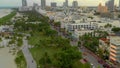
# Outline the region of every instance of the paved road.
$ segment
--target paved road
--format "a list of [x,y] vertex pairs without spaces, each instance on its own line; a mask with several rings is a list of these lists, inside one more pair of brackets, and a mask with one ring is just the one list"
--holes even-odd
[[96,67],[100,66],[100,68],[103,68],[103,66],[99,63],[98,62],[96,58],[97,57],[95,57],[84,48],[80,48],[80,50],[79,48],[80,52],[87,54],[82,56],[87,59],[90,63],[94,65],[95,68],[98,68]]
[[36,63],[31,54],[28,47],[28,42],[29,41],[25,40],[25,37],[23,40],[23,44],[22,51],[26,60],[27,64],[27,68],[37,68],[37,67]]

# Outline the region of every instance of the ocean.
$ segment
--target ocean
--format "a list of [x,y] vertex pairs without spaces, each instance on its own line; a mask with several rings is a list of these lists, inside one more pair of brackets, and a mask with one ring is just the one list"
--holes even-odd
[[0,9],[0,18],[1,18],[7,15],[13,11],[10,9]]

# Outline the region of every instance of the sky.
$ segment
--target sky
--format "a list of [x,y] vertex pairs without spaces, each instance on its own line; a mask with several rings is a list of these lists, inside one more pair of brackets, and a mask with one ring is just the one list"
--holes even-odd
[[[78,1],[79,5],[82,6],[96,6],[101,2],[104,6],[104,3],[108,0],[75,0]],[[0,0],[0,7],[4,7],[15,6],[21,6],[22,1],[21,3],[21,1],[23,0]],[[60,5],[58,6],[62,5],[65,0],[46,0],[48,6],[49,5],[50,5],[51,2],[57,2],[57,5]],[[30,6],[34,3],[38,3],[40,6],[41,0],[27,0],[28,5]],[[120,0],[115,0],[115,4],[118,5],[119,1]],[[71,5],[73,0],[67,0],[69,1],[69,5]]]

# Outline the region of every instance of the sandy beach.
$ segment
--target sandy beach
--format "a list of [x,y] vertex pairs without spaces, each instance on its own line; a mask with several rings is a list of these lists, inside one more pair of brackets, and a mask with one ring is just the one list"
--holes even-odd
[[[9,53],[9,48],[7,47],[6,46],[8,42],[7,41],[3,39],[4,40],[0,42],[0,46],[4,46],[4,48],[0,48],[0,68],[17,68],[16,64],[14,60],[15,60],[15,55],[12,55],[12,53]],[[0,9],[0,18],[5,16],[12,12],[12,10],[10,9]]]
[[10,9],[0,9],[0,18],[1,18],[7,15],[13,11]]
[[17,68],[15,62],[14,63],[15,56],[14,56],[10,53],[9,52],[9,48],[5,47],[7,48],[0,48],[0,68]]

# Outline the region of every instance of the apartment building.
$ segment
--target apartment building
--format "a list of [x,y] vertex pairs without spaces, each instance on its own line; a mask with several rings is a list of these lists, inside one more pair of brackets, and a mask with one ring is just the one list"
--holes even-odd
[[81,22],[78,20],[79,21],[75,20],[77,21],[72,21],[72,22],[68,24],[68,31],[73,31],[77,29],[78,30],[84,29],[85,30],[93,30],[97,28],[95,24],[91,22]]
[[82,36],[86,34],[93,33],[95,31],[93,30],[75,30],[73,34],[71,35],[74,37],[78,39],[79,39],[79,36]]
[[111,38],[110,41],[110,54],[109,59],[114,62],[117,63],[115,62],[120,63],[120,37],[116,36],[113,37],[109,37]]

